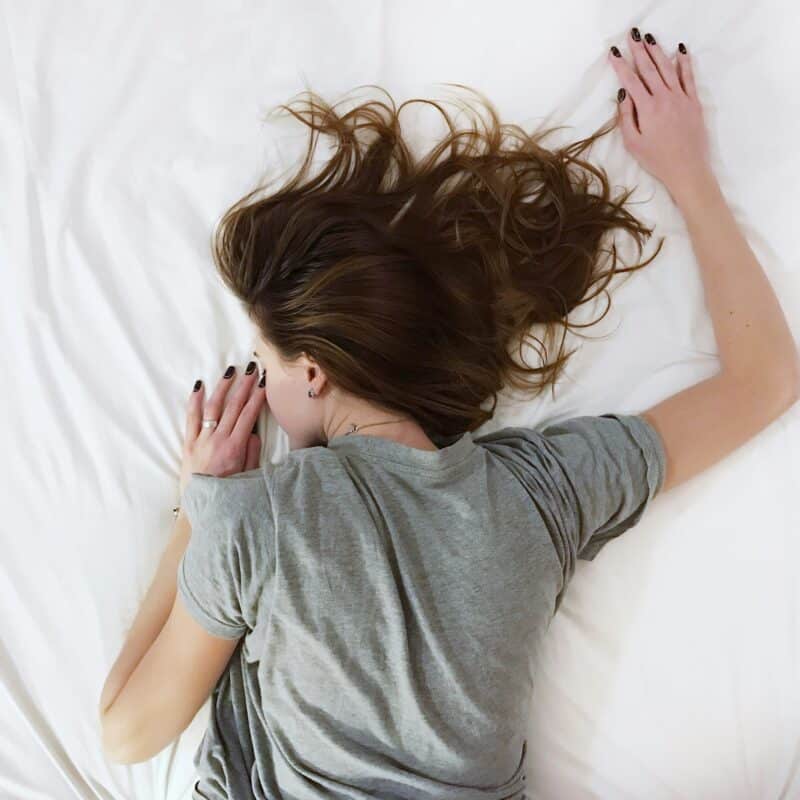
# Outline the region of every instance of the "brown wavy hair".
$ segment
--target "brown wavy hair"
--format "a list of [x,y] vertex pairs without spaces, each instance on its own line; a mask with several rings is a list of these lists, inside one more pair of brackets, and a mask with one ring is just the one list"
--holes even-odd
[[[211,239],[214,261],[224,283],[238,297],[256,328],[287,363],[304,353],[316,360],[334,385],[385,408],[413,417],[429,436],[448,436],[474,430],[494,415],[498,392],[505,384],[537,393],[555,382],[571,352],[562,354],[567,328],[585,328],[567,321],[569,312],[603,292],[614,274],[641,269],[656,257],[664,240],[649,259],[632,267],[617,268],[617,246],[602,250],[603,239],[617,227],[630,232],[639,250],[652,233],[624,208],[632,188],[612,199],[606,172],[578,156],[616,126],[616,117],[590,136],[567,146],[548,149],[539,142],[557,127],[529,134],[516,124],[501,124],[494,106],[480,93],[461,84],[447,84],[474,92],[489,115],[489,123],[467,103],[459,104],[471,115],[472,127],[459,129],[438,102],[416,98],[396,106],[388,91],[367,83],[387,95],[388,103],[372,99],[338,114],[347,97],[331,106],[310,89],[267,113],[285,111],[310,128],[308,150],[296,174],[275,192],[256,198],[269,184],[259,185],[224,213]],[[451,133],[417,161],[402,136],[398,113],[414,101],[430,104],[441,112]],[[555,360],[530,367],[522,358],[524,343],[537,342],[546,353],[558,327],[564,330]],[[308,173],[320,133],[334,137],[335,152],[314,177]],[[532,325],[544,325],[544,341],[532,335]],[[600,254],[612,256],[604,270]]]

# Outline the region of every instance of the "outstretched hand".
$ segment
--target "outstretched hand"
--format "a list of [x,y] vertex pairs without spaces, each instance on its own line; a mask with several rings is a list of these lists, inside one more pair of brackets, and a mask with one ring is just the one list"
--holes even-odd
[[[232,364],[218,383],[209,400],[205,403],[205,384],[191,393],[188,405],[180,484],[181,495],[194,472],[221,477],[256,468],[259,463],[261,442],[260,437],[252,432],[262,408],[266,401],[266,394],[258,379],[255,362],[251,362],[253,370],[250,374],[246,372],[234,379],[235,368]],[[203,419],[217,420],[218,426],[202,428]]]
[[618,94],[621,134],[626,148],[645,169],[661,181],[673,193],[685,183],[696,179],[697,175],[710,171],[708,138],[703,116],[702,105],[697,94],[690,55],[685,50],[677,49],[674,60],[668,56],[650,33],[642,35],[638,28],[632,28],[626,40],[634,64],[629,63],[616,46],[611,48],[608,58],[618,77],[621,89]]

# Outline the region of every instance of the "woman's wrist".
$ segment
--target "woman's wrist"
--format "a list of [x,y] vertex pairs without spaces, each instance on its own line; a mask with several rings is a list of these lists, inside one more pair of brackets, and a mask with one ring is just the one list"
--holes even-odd
[[694,211],[706,205],[711,198],[715,198],[722,195],[721,188],[715,174],[710,166],[705,166],[692,171],[670,183],[667,187],[674,201],[684,216],[688,216]]

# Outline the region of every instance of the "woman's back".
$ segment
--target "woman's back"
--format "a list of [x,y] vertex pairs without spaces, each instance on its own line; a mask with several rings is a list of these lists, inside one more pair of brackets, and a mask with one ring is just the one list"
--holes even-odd
[[635,524],[663,482],[665,459],[659,436],[640,416],[610,415],[574,418],[539,431],[511,427],[479,438],[469,434],[438,441],[439,451],[417,450],[381,437],[361,435],[336,437],[327,446],[292,451],[282,463],[224,478],[195,475],[183,495],[193,527],[192,540],[180,568],[178,586],[192,614],[213,633],[246,636],[214,693],[214,719],[194,760],[200,772],[199,796],[387,797],[520,798],[525,785],[525,737],[532,688],[531,661],[579,556],[590,559],[607,540]]

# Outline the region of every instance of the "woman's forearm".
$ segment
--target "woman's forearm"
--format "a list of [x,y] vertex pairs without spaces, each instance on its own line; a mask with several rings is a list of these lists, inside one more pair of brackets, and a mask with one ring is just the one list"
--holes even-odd
[[170,614],[177,592],[177,568],[191,538],[191,526],[182,508],[175,522],[171,537],[161,559],[154,578],[144,598],[124,644],[107,678],[101,695],[99,708],[101,715],[111,706],[163,628]]
[[709,171],[694,176],[679,187],[670,187],[670,192],[686,221],[695,255],[700,266],[705,292],[705,299],[711,315],[723,369],[751,380],[753,376],[775,377],[780,384],[784,376],[788,385],[795,385],[798,374],[798,352],[784,313],[767,277],[737,223],[713,172]]

